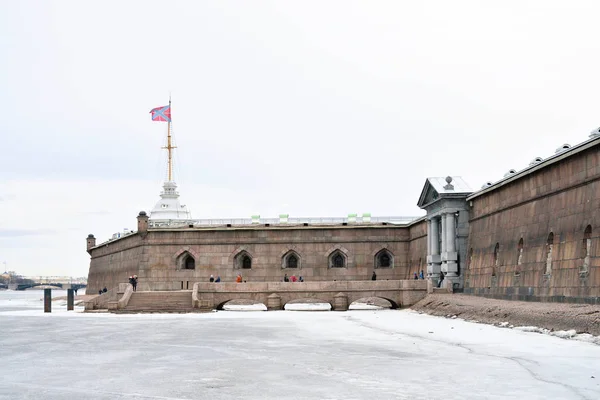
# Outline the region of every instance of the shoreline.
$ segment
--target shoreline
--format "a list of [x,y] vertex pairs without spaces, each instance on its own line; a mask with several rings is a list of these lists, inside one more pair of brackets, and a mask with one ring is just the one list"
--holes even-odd
[[531,328],[535,327],[551,331],[569,331],[574,330],[579,334],[587,333],[596,336],[600,336],[600,306],[596,305],[563,303],[529,302],[493,299],[460,294],[430,294],[409,309],[431,315],[463,319],[467,321],[483,323],[500,326],[526,327]]

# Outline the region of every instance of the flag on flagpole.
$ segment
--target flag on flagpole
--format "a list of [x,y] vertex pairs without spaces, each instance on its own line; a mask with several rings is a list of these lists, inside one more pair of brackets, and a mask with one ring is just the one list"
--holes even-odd
[[168,105],[166,106],[158,107],[151,110],[150,112],[152,115],[152,120],[155,121],[160,121],[171,122],[171,107],[172,106]]

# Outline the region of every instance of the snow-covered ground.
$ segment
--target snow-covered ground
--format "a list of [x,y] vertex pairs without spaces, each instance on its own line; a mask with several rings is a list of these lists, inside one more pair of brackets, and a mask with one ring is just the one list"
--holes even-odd
[[259,312],[251,313],[217,312],[202,314],[86,314],[79,311],[67,312],[56,305],[52,314],[43,314],[41,301],[39,307],[8,311],[0,306],[0,399],[237,399],[514,399],[600,399],[600,346],[538,333],[492,326],[398,310],[333,312]]
[[223,310],[226,311],[267,311],[267,307],[263,304],[261,303],[258,303],[254,304],[248,304],[244,305],[240,304],[226,304],[223,306]]
[[331,311],[331,303],[289,303],[284,306],[285,311]]

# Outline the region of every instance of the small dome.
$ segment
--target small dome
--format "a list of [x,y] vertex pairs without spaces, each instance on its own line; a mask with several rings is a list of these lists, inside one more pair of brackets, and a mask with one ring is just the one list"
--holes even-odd
[[95,238],[93,234],[88,234],[87,238],[91,238],[89,239],[94,238]]
[[139,216],[145,216],[148,214],[144,211],[140,211],[139,214]]
[[568,144],[563,144],[562,146],[556,149],[555,154],[562,152],[570,148],[571,146]]
[[453,179],[452,178],[451,176],[447,176],[445,179],[445,181],[449,184],[451,183]]
[[539,157],[537,157],[533,159],[529,164],[531,166],[535,165],[543,161],[543,158]]
[[492,182],[491,182],[487,181],[489,182],[484,183],[481,188],[484,189],[488,187],[492,186]]
[[600,135],[600,127],[598,128],[597,128],[590,133],[589,137],[592,138],[599,137]]
[[515,171],[517,170],[511,169],[506,173],[505,172],[504,177],[507,177],[515,174],[517,172]]

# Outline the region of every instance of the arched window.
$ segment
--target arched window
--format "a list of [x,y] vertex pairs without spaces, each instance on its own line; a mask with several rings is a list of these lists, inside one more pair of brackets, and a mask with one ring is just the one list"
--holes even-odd
[[332,268],[345,268],[346,266],[346,256],[342,251],[338,250],[332,252],[329,258],[329,267]]
[[294,255],[293,254],[289,256],[287,260],[287,267],[290,268],[297,268],[298,264],[298,258]]
[[499,263],[499,250],[500,248],[499,243],[496,243],[494,250],[494,266],[497,267],[498,267]]
[[184,251],[182,254],[177,257],[177,261],[176,261],[178,269],[193,270],[195,269],[195,260],[193,256],[188,251]]
[[184,269],[188,269],[191,270],[195,269],[195,261],[193,257],[189,256],[185,259],[184,268]]
[[375,257],[375,268],[389,268],[393,267],[393,256],[387,249],[383,249],[377,253]]
[[471,268],[473,260],[473,248],[471,247],[469,251],[468,262],[468,268]]
[[283,257],[283,261],[282,266],[284,268],[299,268],[300,266],[300,257],[295,251],[291,250],[290,251],[286,253]]
[[240,269],[251,269],[252,267],[252,257],[249,253],[245,251],[241,251],[235,256],[234,261],[234,268]]
[[592,228],[589,224],[584,231],[584,236],[582,246],[582,252],[583,264],[580,270],[581,273],[587,273],[589,269],[591,249],[592,239],[591,241]]
[[246,255],[242,257],[242,268],[246,269],[250,269],[252,265],[252,261],[250,257],[247,255]]
[[519,242],[518,242],[517,261],[517,265],[521,265],[522,264],[522,260],[524,244],[523,238],[520,238]]
[[554,236],[553,232],[550,232],[547,239],[546,250],[546,262],[545,275],[550,275],[552,271],[552,254],[553,248]]

